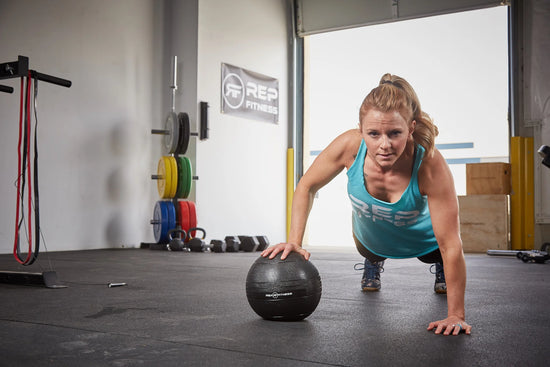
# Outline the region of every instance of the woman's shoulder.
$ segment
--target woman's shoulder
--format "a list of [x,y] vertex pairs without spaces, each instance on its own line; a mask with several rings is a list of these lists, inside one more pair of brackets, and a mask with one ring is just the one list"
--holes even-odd
[[437,148],[433,148],[431,152],[426,154],[425,148],[424,151],[423,149],[424,153],[422,159],[422,164],[421,168],[428,169],[430,169],[428,170],[440,168],[446,165],[446,162],[444,158]]
[[359,147],[361,143],[362,139],[361,133],[359,129],[350,129],[341,134],[333,141],[339,145],[348,149],[351,149],[356,151]]
[[438,186],[453,185],[452,178],[447,162],[440,152],[435,147],[432,152],[429,154],[424,155],[418,174],[421,191],[422,192],[430,191],[431,187]]
[[340,135],[334,140],[332,144],[340,153],[345,162],[346,167],[350,168],[349,167],[354,161],[362,141],[361,133],[359,129],[351,129],[346,131]]
[[348,168],[354,161],[360,146],[362,139],[359,129],[351,129],[340,134],[321,152],[318,158],[328,159],[329,161],[336,162],[339,164]]

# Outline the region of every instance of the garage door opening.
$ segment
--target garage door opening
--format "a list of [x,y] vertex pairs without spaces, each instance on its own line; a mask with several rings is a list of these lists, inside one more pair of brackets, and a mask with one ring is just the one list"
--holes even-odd
[[[508,83],[508,38],[507,7],[490,8],[310,35],[304,38],[304,171],[321,151],[341,132],[357,127],[359,106],[368,92],[377,85],[381,76],[387,72],[401,76],[408,80],[416,90],[424,110],[431,115],[440,131],[435,143],[449,164],[454,177],[457,194],[464,196],[466,183],[465,163],[482,162],[509,162]],[[351,207],[346,191],[347,178],[344,172],[319,191],[308,222],[308,231],[303,243],[317,246],[354,246],[351,234]]]

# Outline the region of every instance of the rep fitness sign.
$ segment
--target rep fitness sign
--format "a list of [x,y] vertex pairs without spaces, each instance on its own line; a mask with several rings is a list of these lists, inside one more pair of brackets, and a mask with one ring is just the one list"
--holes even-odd
[[279,114],[279,84],[277,79],[227,64],[222,63],[221,108],[222,113],[268,122],[277,123]]

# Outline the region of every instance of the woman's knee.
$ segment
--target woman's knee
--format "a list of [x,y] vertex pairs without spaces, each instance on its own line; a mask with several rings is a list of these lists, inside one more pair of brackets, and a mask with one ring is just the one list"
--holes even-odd
[[440,250],[438,249],[437,249],[425,255],[418,257],[419,260],[424,263],[431,264],[436,263],[440,263],[442,264],[443,262]]

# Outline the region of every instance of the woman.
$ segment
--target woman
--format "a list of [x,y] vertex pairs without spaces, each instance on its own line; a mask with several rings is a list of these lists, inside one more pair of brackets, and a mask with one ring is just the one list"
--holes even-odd
[[289,241],[275,245],[265,250],[261,256],[272,258],[282,250],[282,260],[292,251],[300,253],[308,260],[310,253],[301,247],[307,219],[313,203],[315,193],[346,168],[348,177],[348,192],[353,208],[353,236],[360,254],[365,257],[365,272],[361,283],[364,291],[380,290],[380,274],[385,259],[418,257],[422,261],[435,264],[436,272],[435,292],[447,294],[448,312],[447,318],[429,323],[428,330],[434,330],[436,334],[457,335],[462,331],[470,335],[471,327],[465,320],[464,299],[466,280],[466,270],[459,230],[458,204],[451,173],[443,157],[433,144],[438,131],[428,115],[422,111],[417,95],[407,81],[395,75],[385,74],[377,87],[368,94],[361,106],[359,116],[359,128],[348,131],[337,137],[317,158],[301,179],[294,194]]

